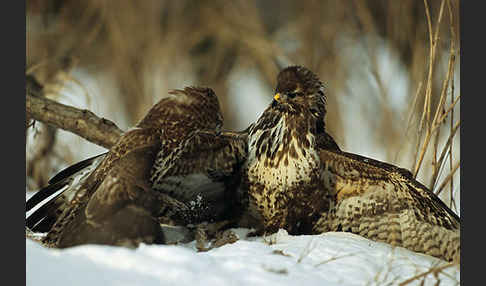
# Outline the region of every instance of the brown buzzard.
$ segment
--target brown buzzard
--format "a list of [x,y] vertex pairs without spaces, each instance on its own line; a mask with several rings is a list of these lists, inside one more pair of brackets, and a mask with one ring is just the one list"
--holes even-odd
[[160,221],[183,225],[219,219],[234,211],[231,204],[235,200],[232,195],[238,183],[238,170],[246,156],[246,135],[233,132],[221,132],[222,119],[218,99],[210,88],[189,87],[182,90],[169,91],[169,97],[160,100],[136,126],[124,133],[113,147],[106,153],[89,159],[74,165],[56,175],[47,187],[41,190],[27,202],[27,212],[49,196],[57,192],[55,196],[32,213],[27,219],[27,227],[35,232],[48,232],[43,242],[52,247],[65,247],[89,243],[134,246],[141,242],[148,243],[164,243],[164,237],[159,225]]
[[243,189],[248,191],[249,199],[248,210],[253,223],[261,221],[263,230],[268,234],[284,227],[290,234],[316,234],[329,231],[343,231],[352,232],[374,240],[388,243],[449,260],[458,259],[460,247],[460,219],[433,193],[414,179],[409,171],[383,162],[341,151],[331,136],[326,133],[324,120],[326,109],[323,85],[313,73],[304,67],[293,66],[280,71],[274,100],[257,121],[250,126],[248,138],[248,159],[244,166]]

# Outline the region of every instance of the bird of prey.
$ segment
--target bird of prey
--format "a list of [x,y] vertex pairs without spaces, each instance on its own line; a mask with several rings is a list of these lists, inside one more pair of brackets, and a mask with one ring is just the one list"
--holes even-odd
[[460,219],[432,192],[416,180],[408,170],[369,158],[342,151],[325,129],[326,104],[323,85],[314,73],[302,66],[291,66],[278,73],[275,98],[258,120],[249,127],[248,142],[248,157],[243,167],[243,189],[248,192],[248,221],[253,224],[260,222],[261,232],[270,233],[282,228],[293,234],[317,234],[329,231],[340,231],[351,232],[373,240],[391,244],[451,261],[459,259],[460,243]]
[[[26,204],[27,211],[39,207],[27,217],[26,226],[34,232],[48,232],[42,242],[48,246],[61,248],[88,243],[133,246],[141,242],[148,243],[164,243],[165,239],[160,227],[160,222],[178,225],[194,224],[204,221],[217,220],[233,212],[234,190],[239,183],[237,173],[246,156],[246,136],[242,133],[220,131],[223,121],[217,97],[210,88],[187,87],[183,90],[169,91],[169,96],[159,101],[135,127],[125,132],[108,152],[78,163],[60,172],[50,181],[48,186],[36,193]],[[46,203],[37,207],[50,196]]]

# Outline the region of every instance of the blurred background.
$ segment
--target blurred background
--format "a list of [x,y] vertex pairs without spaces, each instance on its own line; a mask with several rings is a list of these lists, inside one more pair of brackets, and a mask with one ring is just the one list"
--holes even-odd
[[[385,0],[307,1],[274,0],[260,1],[238,0],[187,1],[99,1],[28,0],[26,15],[26,74],[33,76],[45,86],[46,96],[62,103],[89,110],[116,123],[123,130],[135,125],[154,103],[166,96],[168,90],[193,85],[210,86],[219,96],[227,129],[241,130],[257,119],[272,99],[277,74],[281,68],[294,64],[304,65],[319,75],[327,90],[327,129],[343,150],[395,164],[411,170],[421,182],[437,193],[455,211],[459,214],[460,172],[460,37],[459,0],[392,1]],[[27,193],[44,186],[54,174],[69,165],[106,150],[75,135],[27,119],[26,138],[26,159]]]

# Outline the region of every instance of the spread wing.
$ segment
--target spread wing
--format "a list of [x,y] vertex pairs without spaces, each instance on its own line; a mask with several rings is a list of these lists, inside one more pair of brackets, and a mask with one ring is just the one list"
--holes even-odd
[[107,152],[99,155],[92,157],[70,166],[58,173],[49,181],[49,185],[36,192],[26,203],[26,212],[28,216],[26,220],[26,226],[31,230],[35,232],[47,232],[52,226],[61,212],[68,206],[78,188],[95,169],[105,157]]
[[334,208],[324,215],[317,224],[315,229],[319,231],[349,231],[375,240],[406,247],[410,249],[450,260],[459,255],[460,241],[459,229],[461,220],[433,193],[412,177],[411,173],[404,169],[382,162],[354,154],[327,150],[321,150],[320,155],[322,171],[321,175],[324,188],[334,194],[336,199]]
[[93,223],[97,223],[108,218],[113,214],[128,204],[137,204],[151,211],[153,210],[152,201],[152,192],[147,180],[155,153],[153,146],[146,146],[132,151],[116,161],[108,171],[103,180],[91,197],[90,197],[85,210],[86,219]]
[[189,220],[194,220],[198,221],[215,218],[221,215],[231,207],[239,180],[239,171],[241,166],[246,158],[246,133],[228,132],[199,131],[190,135],[179,144],[176,150],[169,150],[163,147],[157,155],[151,177],[154,188],[178,200],[187,204],[191,212]]
[[147,179],[154,154],[154,148],[147,146],[130,152],[114,163],[87,201],[78,205],[75,212],[71,212],[60,224],[61,232],[57,241],[57,246],[62,247],[89,243],[134,246],[141,242],[149,243],[161,242],[162,238],[158,222],[154,215],[159,209],[157,197],[147,184]]
[[[67,224],[76,225],[73,222],[73,217],[84,217],[79,215],[85,209],[87,204],[95,197],[101,201],[100,197],[112,197],[119,195],[122,200],[126,194],[118,191],[126,184],[130,185],[125,180],[122,176],[132,176],[141,181],[148,180],[148,171],[150,167],[144,165],[144,157],[140,157],[141,154],[146,154],[153,163],[154,154],[150,155],[149,151],[155,148],[159,145],[159,133],[150,129],[141,129],[137,128],[128,131],[122,135],[116,144],[112,147],[108,153],[93,160],[100,160],[96,164],[96,168],[66,191],[54,198],[37,210],[34,217],[29,216],[27,219],[27,225],[34,225],[34,231],[49,231],[46,241],[55,241],[62,236]],[[62,205],[57,204],[61,197],[69,195],[69,200],[64,200]],[[33,222],[43,219],[47,223],[41,223],[38,228]],[[106,212],[110,212],[110,207],[116,206],[117,203],[106,207]],[[144,178],[140,177],[144,171],[142,167],[147,171]],[[63,183],[59,176],[56,184]],[[118,180],[119,184],[112,185],[111,183]],[[100,216],[103,217],[103,211],[99,211]],[[107,195],[111,193],[116,193],[113,196]],[[123,167],[123,172],[118,172]],[[74,171],[78,167],[73,167]],[[134,173],[136,169],[138,173]]]

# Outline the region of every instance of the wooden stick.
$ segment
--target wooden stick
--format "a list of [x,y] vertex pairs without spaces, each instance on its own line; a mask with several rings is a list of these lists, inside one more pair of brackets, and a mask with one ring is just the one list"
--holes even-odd
[[81,110],[71,106],[65,105],[41,96],[42,92],[42,86],[36,82],[33,77],[27,75],[26,88],[26,110],[27,116],[33,119],[73,133],[93,143],[109,149],[114,145],[123,132],[112,122],[104,118],[99,117],[89,110]]

